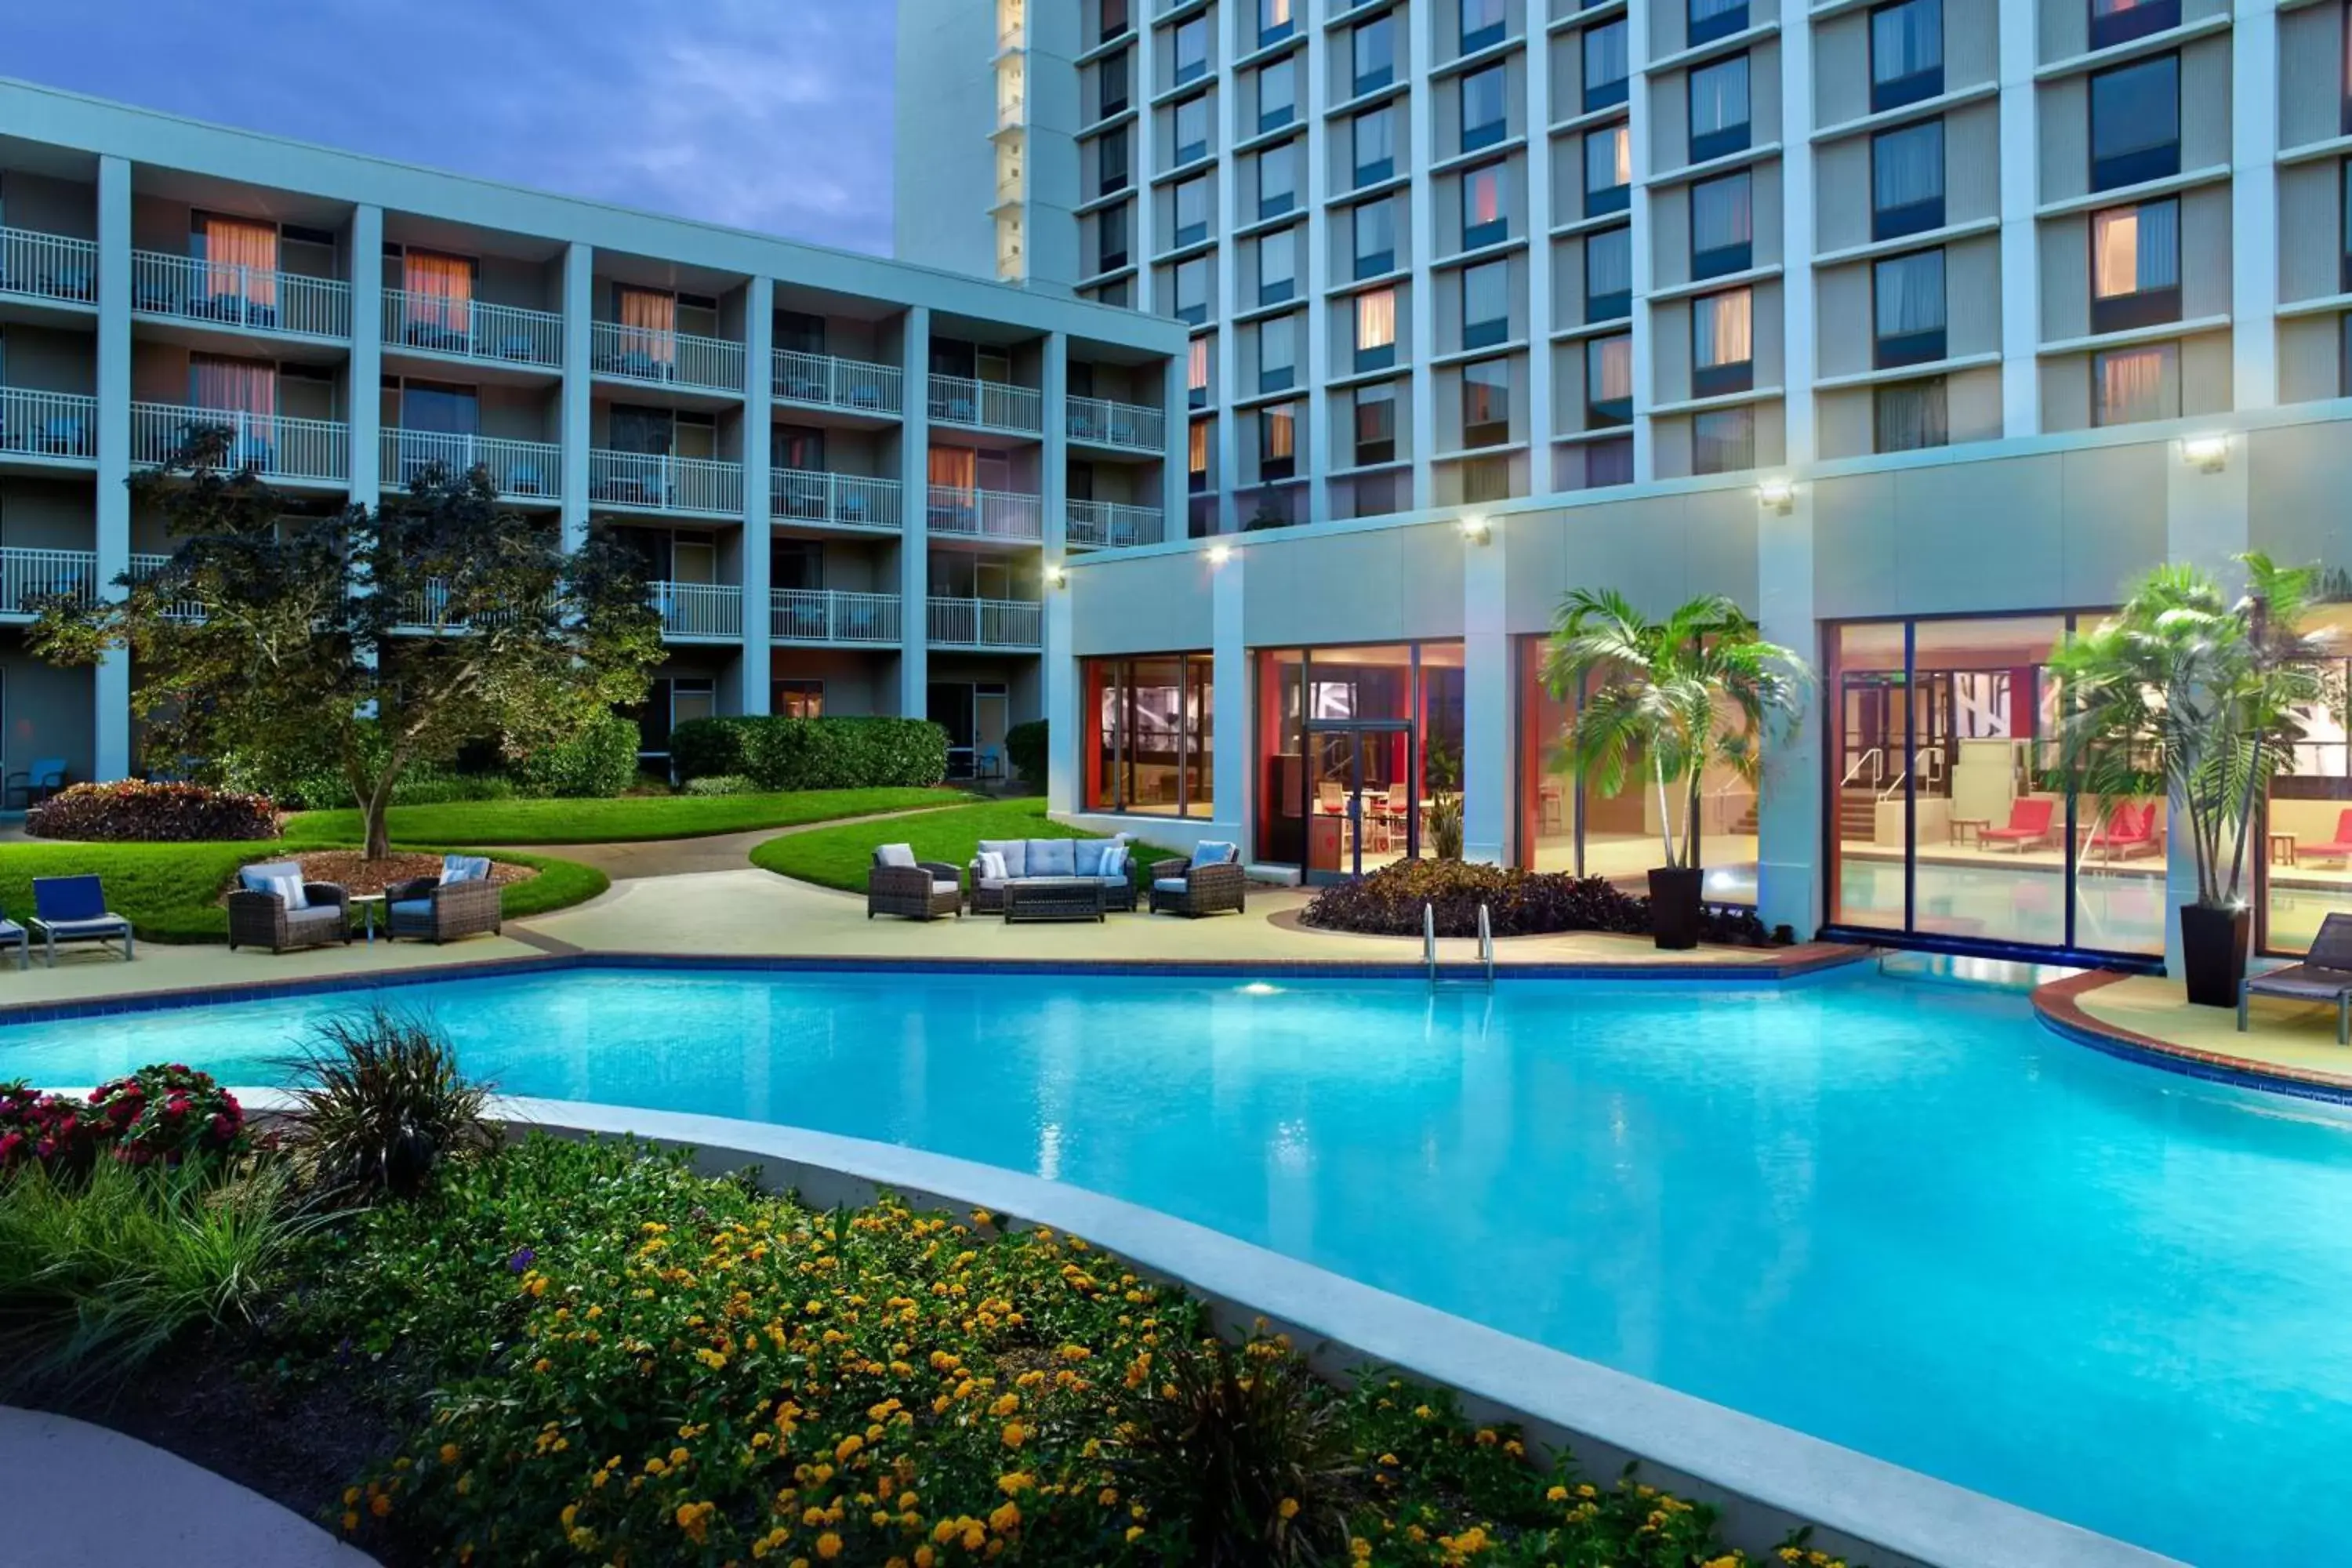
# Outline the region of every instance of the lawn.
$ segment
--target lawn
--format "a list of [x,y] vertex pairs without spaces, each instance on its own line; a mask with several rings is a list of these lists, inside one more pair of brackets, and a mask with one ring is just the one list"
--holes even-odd
[[[796,826],[845,817],[950,805],[972,798],[958,790],[918,788],[877,788],[794,792],[724,796],[627,796],[607,799],[515,799],[395,806],[389,813],[389,831],[395,845],[613,843],[690,837]],[[360,814],[355,808],[293,814],[288,820],[287,835],[322,842],[358,843],[362,836]]]
[[[909,842],[918,859],[964,867],[971,862],[980,839],[1067,837],[1087,838],[1105,836],[1047,820],[1043,798],[1030,797],[930,811],[888,822],[852,824],[783,836],[758,846],[751,856],[753,864],[777,874],[835,888],[863,892],[874,847],[887,842]],[[1177,852],[1139,844],[1134,847],[1134,859],[1143,864]]]

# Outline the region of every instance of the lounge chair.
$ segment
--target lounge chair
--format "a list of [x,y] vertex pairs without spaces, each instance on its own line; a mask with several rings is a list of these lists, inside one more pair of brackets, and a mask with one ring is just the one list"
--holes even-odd
[[1988,847],[1997,844],[2011,846],[2018,853],[2045,844],[2051,837],[2054,801],[2045,797],[2029,797],[2013,802],[2010,817],[2006,826],[1996,828],[1988,826],[1979,832],[1979,842]]
[[268,947],[274,954],[294,947],[320,945],[339,942],[348,945],[352,939],[347,890],[339,884],[306,880],[297,861],[257,863],[239,870],[239,886],[227,896],[230,950],[244,946]]
[[2307,846],[2297,844],[2296,859],[2335,859],[2352,864],[2352,809],[2340,812],[2335,840],[2329,843]]
[[67,759],[58,758],[35,758],[26,770],[6,776],[5,793],[6,799],[15,805],[28,806],[63,790],[69,781]]
[[2249,1029],[2249,1001],[2256,994],[2296,1001],[2334,1003],[2337,1013],[2337,1044],[2352,1046],[2352,914],[2332,913],[2326,916],[2304,962],[2258,975],[2250,974],[2240,984],[2237,1026],[2240,1033]]
[[37,910],[31,929],[44,939],[47,967],[54,967],[58,942],[121,941],[122,959],[127,963],[136,957],[131,922],[106,908],[101,880],[96,874],[67,877],[35,878],[32,884]]
[[2136,805],[2127,802],[2119,805],[2084,839],[2084,852],[2111,859],[2154,852],[2159,847],[2155,827],[2156,805],[2151,801]]
[[1198,843],[1191,858],[1158,861],[1152,868],[1150,903],[1150,913],[1167,912],[1192,918],[1216,912],[1244,912],[1245,908],[1245,879],[1236,844],[1212,841]]
[[438,943],[467,936],[501,931],[503,893],[490,877],[490,862],[486,857],[446,855],[439,876],[418,879],[386,889],[386,939],[407,937]]
[[887,914],[925,921],[950,913],[961,919],[963,908],[962,887],[957,868],[943,863],[918,861],[909,844],[881,845],[874,852],[868,879],[867,915]]
[[0,946],[13,945],[16,950],[17,967],[21,973],[28,967],[28,937],[25,928],[15,921],[0,914]]

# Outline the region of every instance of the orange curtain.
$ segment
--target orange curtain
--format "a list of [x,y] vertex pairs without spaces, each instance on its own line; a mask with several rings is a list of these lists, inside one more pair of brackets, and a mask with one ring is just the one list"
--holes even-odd
[[277,370],[271,363],[198,354],[190,357],[192,399],[200,409],[246,416],[257,421],[268,421],[276,413]]
[[1382,289],[1357,296],[1357,349],[1370,349],[1392,345],[1395,341],[1395,297],[1392,289]]
[[929,480],[931,485],[968,491],[977,487],[977,453],[971,448],[950,447],[932,447],[929,455]]
[[623,334],[623,353],[642,354],[666,366],[676,361],[676,296],[665,292],[621,286],[617,290],[616,310]]
[[425,251],[409,250],[404,255],[404,281],[408,321],[463,335],[470,331],[470,307],[474,285],[474,264],[469,258]]
[[211,295],[240,298],[255,305],[273,307],[277,304],[278,231],[273,226],[242,219],[208,216],[201,217],[199,234],[208,270],[207,287]]
[[1295,416],[1291,411],[1285,409],[1267,410],[1265,427],[1265,449],[1261,458],[1283,459],[1295,457]]

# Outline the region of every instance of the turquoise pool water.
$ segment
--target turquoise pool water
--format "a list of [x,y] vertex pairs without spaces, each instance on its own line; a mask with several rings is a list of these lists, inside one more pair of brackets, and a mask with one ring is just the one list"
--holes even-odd
[[[438,984],[389,994],[440,1017],[473,1070],[518,1093],[731,1115],[900,1142],[1060,1179],[1170,1212],[1526,1337],[2213,1568],[2344,1560],[2352,1513],[2352,1113],[2211,1086],[2107,1058],[2042,1031],[2019,998],[1856,976],[1770,991],[1533,983],[1432,996],[1418,985],[1002,975],[765,975],[612,971]],[[240,1082],[265,1081],[305,1022],[352,1004],[317,999],[0,1028],[0,1076],[84,1084],[144,1061],[177,1057]]]

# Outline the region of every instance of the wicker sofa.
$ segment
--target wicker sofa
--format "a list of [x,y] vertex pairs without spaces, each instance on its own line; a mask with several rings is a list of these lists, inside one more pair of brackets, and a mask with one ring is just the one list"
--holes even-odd
[[908,844],[877,846],[869,872],[866,912],[869,920],[881,913],[926,921],[950,913],[960,919],[963,911],[963,891],[958,870],[946,863],[917,861]]
[[386,889],[386,930],[389,940],[405,937],[438,943],[471,935],[499,932],[502,920],[502,892],[491,878],[488,858],[454,855],[446,856],[441,875],[415,879]]
[[[1022,880],[1097,880],[1102,884],[1104,910],[1134,911],[1138,899],[1129,835],[1120,834],[1107,839],[1044,839],[980,840],[968,871],[974,913],[1003,913],[1006,885]],[[1004,875],[991,875],[982,858],[992,854],[1003,857]],[[1119,858],[1105,870],[1105,861],[1113,848],[1119,850]]]
[[1197,846],[1191,859],[1169,859],[1155,863],[1151,868],[1150,907],[1151,913],[1172,913],[1191,918],[1217,912],[1244,912],[1246,883],[1236,844],[1205,840]]
[[[227,896],[228,945],[233,952],[240,946],[266,947],[274,953],[294,948],[352,942],[348,892],[339,884],[304,880],[299,862],[262,862],[241,868],[238,887]],[[299,902],[292,896],[299,888]]]

